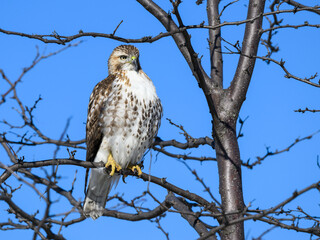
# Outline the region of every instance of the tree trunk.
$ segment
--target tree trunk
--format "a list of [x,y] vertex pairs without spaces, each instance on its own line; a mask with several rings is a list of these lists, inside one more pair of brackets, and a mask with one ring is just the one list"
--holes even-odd
[[[242,213],[244,206],[242,187],[241,168],[241,164],[240,155],[236,132],[236,119],[228,118],[230,119],[223,120],[216,115],[214,117],[213,130],[215,142],[217,161],[218,161],[219,181],[219,191],[221,196],[222,212],[225,215],[222,222],[227,225],[232,220],[242,217]],[[226,240],[244,240],[244,231],[243,222],[241,222],[236,224],[228,226],[221,231],[221,239]]]

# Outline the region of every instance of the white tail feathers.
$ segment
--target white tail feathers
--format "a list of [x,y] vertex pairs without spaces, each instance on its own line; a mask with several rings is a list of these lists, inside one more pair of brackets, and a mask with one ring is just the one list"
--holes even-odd
[[103,210],[104,212],[107,197],[110,191],[112,186],[119,181],[120,175],[111,176],[105,172],[105,168],[94,168],[91,172],[88,188],[83,209],[84,214],[86,217],[90,217],[95,220],[103,215]]

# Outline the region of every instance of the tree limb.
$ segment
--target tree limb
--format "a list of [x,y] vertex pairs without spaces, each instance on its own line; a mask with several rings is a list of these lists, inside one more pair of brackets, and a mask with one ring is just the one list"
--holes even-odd
[[[191,226],[195,229],[200,236],[200,237],[207,233],[208,233],[208,231],[206,227],[200,220],[200,219],[190,214],[189,215],[181,213],[182,217],[186,219]],[[173,205],[171,206],[177,210],[177,211],[186,212],[192,212],[189,208],[183,201],[183,200],[176,197],[171,193],[169,193],[167,197],[168,197],[168,201]],[[218,239],[214,236],[208,238],[209,240],[213,240]]]
[[258,48],[261,35],[262,23],[262,18],[264,10],[265,0],[251,0],[249,4],[247,19],[258,18],[251,22],[246,24],[246,27],[242,47],[242,53],[245,54],[240,56],[237,67],[236,72],[229,88],[231,100],[232,101],[231,108],[238,112],[246,96],[247,90],[249,86],[255,63],[256,59],[252,57],[257,55]]
[[[221,47],[221,28],[216,28],[218,29],[209,29],[209,44],[210,52],[211,74],[211,78],[215,86],[213,87],[221,89],[223,88],[223,63]],[[207,7],[208,25],[211,26],[215,26],[220,24],[220,20],[219,7],[220,0],[207,0]]]
[[[297,8],[306,8],[309,6],[306,6],[298,2],[291,0],[282,0],[288,4],[293,6]],[[316,9],[308,9],[310,10],[306,10],[314,13],[315,13],[319,15],[320,15],[320,10]],[[319,7],[317,4],[315,7]]]

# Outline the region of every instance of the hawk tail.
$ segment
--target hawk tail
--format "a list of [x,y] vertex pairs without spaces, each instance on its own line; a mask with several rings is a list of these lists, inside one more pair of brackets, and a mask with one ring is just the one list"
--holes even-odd
[[104,212],[107,197],[110,191],[112,186],[119,181],[120,175],[115,176],[111,176],[106,173],[103,168],[94,168],[91,173],[87,192],[83,208],[84,215],[87,217],[90,217],[95,220],[103,215],[103,210]]

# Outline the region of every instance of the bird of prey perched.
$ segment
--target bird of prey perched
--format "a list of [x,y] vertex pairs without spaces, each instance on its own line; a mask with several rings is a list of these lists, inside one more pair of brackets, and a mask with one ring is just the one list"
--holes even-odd
[[[137,171],[138,175],[142,174],[139,164],[146,149],[149,148],[158,130],[162,113],[162,105],[156,93],[155,87],[150,79],[142,70],[139,61],[139,50],[135,47],[131,45],[121,45],[114,49],[108,61],[109,76],[96,85],[90,97],[86,129],[86,135],[87,149],[86,160],[92,162],[105,162],[105,168],[93,168],[91,172],[88,188],[83,209],[85,216],[96,219],[102,215],[106,203],[106,199],[112,186],[118,182],[120,175],[116,172],[125,168]],[[111,172],[108,174],[105,169],[111,166]]]

